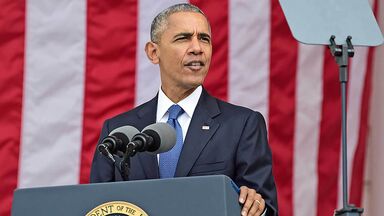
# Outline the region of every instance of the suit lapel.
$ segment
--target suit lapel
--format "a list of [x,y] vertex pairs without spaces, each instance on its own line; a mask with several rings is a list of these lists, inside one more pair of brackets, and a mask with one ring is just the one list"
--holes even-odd
[[215,133],[219,127],[218,123],[214,121],[214,117],[220,114],[220,111],[215,98],[211,97],[203,88],[203,91],[193,115],[184,143],[183,148],[181,152],[176,170],[175,177],[182,177],[187,176],[190,170],[193,166],[201,152],[204,148],[210,139]]
[[[140,128],[141,129],[142,129],[148,125],[152,124],[156,122],[156,115],[158,96],[157,96],[153,98],[153,99],[142,105],[142,108],[138,110],[137,114],[138,118],[138,124]],[[139,153],[135,156],[137,156],[142,166],[146,176],[148,179],[159,178],[158,164],[156,155],[149,154],[145,152],[141,152],[143,153]]]

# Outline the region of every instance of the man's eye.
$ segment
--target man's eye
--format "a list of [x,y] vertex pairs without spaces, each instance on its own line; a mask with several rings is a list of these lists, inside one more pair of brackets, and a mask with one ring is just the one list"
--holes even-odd
[[179,37],[175,39],[175,41],[186,40],[188,38],[186,37]]
[[201,37],[200,40],[202,40],[202,41],[210,43],[210,38],[206,37]]

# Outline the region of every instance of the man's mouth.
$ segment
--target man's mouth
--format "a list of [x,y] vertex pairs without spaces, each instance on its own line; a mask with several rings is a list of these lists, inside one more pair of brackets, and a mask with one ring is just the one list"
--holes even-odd
[[193,70],[198,70],[202,68],[205,64],[201,61],[191,61],[183,65]]

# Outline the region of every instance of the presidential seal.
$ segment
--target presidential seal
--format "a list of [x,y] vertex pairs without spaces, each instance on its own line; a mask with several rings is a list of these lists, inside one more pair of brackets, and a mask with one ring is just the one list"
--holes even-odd
[[96,207],[86,214],[86,216],[148,216],[148,214],[144,212],[141,208],[131,203],[130,203],[123,201],[113,201],[105,203],[104,203]]

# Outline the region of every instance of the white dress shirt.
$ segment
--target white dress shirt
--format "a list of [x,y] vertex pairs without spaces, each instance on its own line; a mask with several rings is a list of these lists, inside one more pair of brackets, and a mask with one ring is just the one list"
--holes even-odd
[[[177,103],[184,111],[184,113],[180,115],[177,119],[182,129],[183,135],[183,141],[184,141],[195,109],[197,105],[199,99],[202,92],[202,88],[203,87],[199,86],[187,97]],[[161,87],[159,90],[158,99],[156,119],[156,122],[167,122],[169,114],[168,115],[168,110],[171,106],[175,104],[168,98],[162,90]]]

